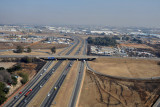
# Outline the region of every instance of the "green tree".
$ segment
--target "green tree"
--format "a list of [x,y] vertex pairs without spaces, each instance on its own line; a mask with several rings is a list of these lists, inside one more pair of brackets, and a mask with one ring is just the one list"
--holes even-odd
[[5,84],[1,82],[0,83],[0,105],[3,104],[4,100],[5,102],[7,98],[4,96],[6,95],[4,91],[5,87]]
[[22,85],[23,84],[27,83],[28,79],[28,75],[22,72],[18,73],[20,77],[24,78],[21,80]]
[[32,58],[31,58],[27,56],[26,56],[22,58],[21,57],[21,62],[30,63],[32,62]]
[[12,77],[12,85],[16,85],[17,83],[17,78],[13,76]]
[[28,54],[29,53],[32,51],[30,47],[28,47],[27,50]]
[[56,53],[56,47],[52,47],[51,50],[52,54],[55,53]]
[[0,67],[0,70],[5,70],[5,68],[4,67]]
[[18,53],[20,53],[24,52],[24,48],[21,46],[17,46],[16,51]]

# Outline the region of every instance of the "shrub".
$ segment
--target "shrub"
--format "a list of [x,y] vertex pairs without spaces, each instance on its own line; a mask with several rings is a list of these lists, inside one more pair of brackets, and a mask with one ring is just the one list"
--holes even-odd
[[22,68],[21,65],[22,64],[19,64],[15,65],[12,67],[6,70],[9,72],[10,73],[11,73],[15,71],[20,70]]
[[21,60],[21,62],[30,63],[32,62],[32,58],[30,58],[27,56],[23,57]]
[[22,77],[21,83],[24,84],[28,81],[28,75],[22,72],[19,72],[18,75]]
[[17,78],[13,76],[12,77],[12,85],[16,85],[17,83]]
[[5,87],[5,84],[1,82],[0,83],[0,105],[3,104],[4,100],[5,102],[7,98],[4,96],[6,95],[4,91]]
[[4,67],[0,67],[0,70],[5,70],[5,68]]

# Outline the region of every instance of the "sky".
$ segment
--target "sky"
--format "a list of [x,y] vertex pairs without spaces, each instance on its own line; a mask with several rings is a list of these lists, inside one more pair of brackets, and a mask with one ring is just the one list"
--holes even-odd
[[99,25],[120,26],[139,26],[156,27],[160,27],[160,0],[0,0],[0,24],[23,24],[50,25],[58,24],[79,25]]

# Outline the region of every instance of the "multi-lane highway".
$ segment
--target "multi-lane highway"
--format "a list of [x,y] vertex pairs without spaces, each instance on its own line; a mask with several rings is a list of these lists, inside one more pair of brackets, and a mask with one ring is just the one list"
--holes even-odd
[[[35,84],[35,87],[31,90],[33,90],[29,96],[23,98],[17,106],[18,107],[22,107],[23,105],[23,107],[27,106],[27,105],[31,100],[37,93],[41,88],[40,85],[42,85],[43,86],[47,81],[50,77],[56,70],[61,64],[63,61],[58,61],[56,65],[45,75],[45,77],[41,79],[39,83],[38,82],[36,86]],[[79,43],[80,42],[79,39],[75,38],[77,39],[75,39],[76,43],[66,54],[67,55],[69,55],[75,48]]]
[[23,93],[19,94],[19,93],[15,96],[19,96],[15,99],[15,98],[10,99],[13,101],[9,102],[9,105],[8,103],[5,105],[3,106],[11,107],[15,106],[13,105],[17,103],[17,101],[21,99],[28,91],[39,79],[42,75],[43,77],[43,74],[47,71],[45,70],[49,68],[48,67],[52,64],[52,61],[48,61],[50,62],[47,62],[44,66],[32,80],[24,87],[24,90],[20,91]]
[[[76,82],[74,90],[72,94],[70,104],[69,102],[69,107],[75,107],[75,106],[77,102],[78,92],[79,94],[80,88],[82,81],[81,82],[84,72],[84,61],[81,61],[80,66],[79,72],[77,77],[78,77]],[[84,46],[83,55],[87,54],[86,53],[87,42],[85,40],[84,42]]]
[[[22,94],[16,95],[17,96],[15,100],[14,98],[9,102],[4,106],[11,107],[15,106],[18,107],[24,107],[28,105],[33,98],[44,85],[49,79],[51,76],[52,74],[53,76],[55,71],[56,73],[56,69],[61,65],[63,61],[61,60],[60,59],[48,72],[43,71],[46,70],[50,66],[52,62],[50,61],[45,65],[41,71],[35,76],[33,80],[29,82],[27,86],[22,90]],[[72,66],[74,62],[75,61],[69,61],[67,65],[59,77],[56,82],[52,87],[49,93],[49,95],[47,95],[45,99],[41,105],[43,107],[49,107],[51,105],[59,90],[66,77]],[[74,55],[76,55],[81,54],[82,47],[84,47],[83,53],[82,54],[85,55],[86,53],[86,40],[85,42],[82,38],[76,37],[74,37],[74,45],[67,48],[66,48],[57,55],[61,55],[65,53],[67,53],[64,55],[68,55],[72,53],[71,52],[73,53],[73,50],[77,49]],[[77,99],[76,98],[79,91],[79,86],[80,88],[81,81],[83,74],[84,68],[84,64],[82,60],[80,63],[80,70],[78,72],[78,78],[75,85],[76,86],[74,90],[73,98]],[[28,96],[25,96],[25,94],[30,90],[28,89],[32,89]],[[76,48],[78,45],[80,46],[78,47],[80,48]],[[67,52],[65,51],[70,50]],[[79,45],[80,44],[81,42],[81,45]],[[45,72],[45,74],[43,73]],[[74,103],[74,100],[73,101]]]
[[[45,74],[42,79],[37,83],[39,85],[35,85],[35,84],[42,75],[44,72],[44,70],[48,69],[49,65],[51,65],[52,62],[49,62],[47,63],[45,68],[44,68],[40,71],[39,72],[31,82],[29,83],[28,84],[24,89],[22,92],[23,93],[16,96],[18,96],[15,100],[13,97],[12,101],[11,101],[4,106],[11,107],[15,106],[16,103],[20,101],[18,100],[21,100],[19,104],[17,106],[21,105],[21,104],[26,102],[26,103],[33,97],[35,96],[31,96],[30,98],[27,97],[28,101],[27,102],[26,97],[23,96],[29,91],[27,90],[31,89],[34,85],[34,87],[33,92],[31,92],[32,94],[31,95],[34,93],[37,93],[38,87],[40,87],[39,84],[44,84],[49,78],[52,72],[53,74],[55,70],[55,69],[59,67],[58,66],[62,63],[62,61],[58,61],[56,65],[55,63],[55,65],[47,74],[46,72],[46,76]],[[79,44],[79,40],[76,38],[75,37],[75,42],[76,44],[65,54],[67,55],[71,53],[75,47]],[[35,89],[37,90],[34,91],[34,89]]]
[[[50,107],[50,105],[51,105],[59,90],[67,75],[71,68],[71,65],[73,65],[74,61],[70,61],[67,66],[66,66],[64,70],[54,85],[49,93],[50,93],[50,96],[47,95],[45,99],[41,105],[41,107]],[[75,55],[79,54],[84,44],[84,40],[82,38],[81,40],[82,42],[80,46],[76,52]],[[83,70],[83,67],[82,68]]]

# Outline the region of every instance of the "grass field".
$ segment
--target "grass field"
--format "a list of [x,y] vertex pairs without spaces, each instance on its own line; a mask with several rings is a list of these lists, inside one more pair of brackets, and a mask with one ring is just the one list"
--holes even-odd
[[160,94],[160,80],[152,81],[138,81],[122,80],[118,80],[106,77],[101,75],[95,74],[89,71],[87,71],[86,74],[85,79],[80,98],[79,107],[151,107],[151,106],[156,99],[157,99]]
[[94,61],[89,62],[91,67],[95,70],[102,73],[115,76],[129,77],[133,77],[140,78],[147,77],[160,76],[160,67],[158,64],[157,66],[157,61],[152,60],[140,59],[132,59],[122,58],[124,59],[120,58],[99,58]]

